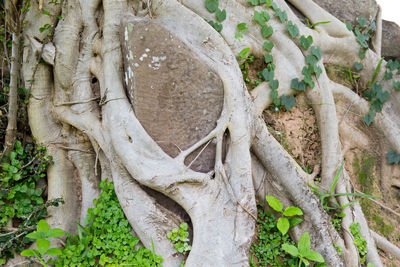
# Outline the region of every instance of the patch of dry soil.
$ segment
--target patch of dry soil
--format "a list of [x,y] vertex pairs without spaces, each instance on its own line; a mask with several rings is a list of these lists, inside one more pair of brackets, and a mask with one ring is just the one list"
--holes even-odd
[[309,173],[313,172],[314,168],[319,168],[321,156],[320,138],[315,114],[311,107],[306,104],[306,98],[302,93],[295,97],[297,105],[288,112],[276,112],[270,109],[264,111],[264,119],[271,132],[274,136],[282,145],[294,158],[305,171]]

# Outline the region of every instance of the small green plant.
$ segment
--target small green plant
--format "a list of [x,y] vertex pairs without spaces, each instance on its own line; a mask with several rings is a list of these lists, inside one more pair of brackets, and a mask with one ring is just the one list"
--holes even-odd
[[299,267],[303,264],[302,263],[306,266],[310,265],[309,261],[313,261],[321,263],[325,262],[324,257],[323,259],[322,255],[315,251],[311,250],[311,246],[309,233],[305,232],[300,238],[297,247],[293,245],[289,244],[284,244],[282,245],[282,249],[294,257],[298,257],[299,259]]
[[400,154],[396,154],[398,153],[396,151],[392,149],[392,150],[387,153],[386,152],[386,157],[388,164],[398,164],[400,160]]
[[0,173],[0,228],[14,226],[14,229],[9,231],[0,229],[0,265],[5,264],[15,253],[19,253],[26,248],[26,246],[34,241],[25,236],[33,231],[35,227],[41,219],[47,217],[47,207],[52,206],[57,206],[64,201],[61,199],[43,200],[43,191],[38,185],[46,176],[47,167],[51,164],[52,160],[51,156],[46,155],[46,150],[44,147],[36,146],[32,143],[23,144],[21,141],[17,140],[12,151],[8,155],[3,157]]
[[188,224],[186,223],[181,223],[179,229],[177,228],[172,229],[172,231],[167,234],[167,236],[173,243],[176,250],[184,255],[185,255],[191,250],[191,246],[189,245],[189,241]]
[[[339,210],[343,209],[356,203],[356,202],[360,200],[358,199],[349,203],[345,205],[341,205],[337,202],[335,198],[338,196],[351,196],[355,197],[366,198],[376,199],[379,197],[375,197],[370,195],[359,193],[334,193],[334,190],[338,181],[339,181],[341,170],[342,172],[344,165],[344,161],[339,168],[332,183],[331,187],[329,191],[325,193],[321,192],[318,188],[309,185],[313,191],[315,193],[320,196],[320,201],[326,211]],[[338,214],[341,219],[343,217],[339,212]]]
[[332,21],[325,21],[317,22],[313,24],[311,24],[309,20],[307,19],[309,18],[306,18],[307,26],[308,28],[313,29],[316,27],[316,26],[330,23]]
[[355,223],[353,222],[350,226],[350,231],[354,238],[354,241],[353,241],[357,248],[360,256],[360,263],[363,264],[364,264],[366,259],[366,255],[368,252],[368,251],[366,247],[367,243],[365,239],[362,237],[359,223]]
[[83,226],[77,223],[78,235],[72,235],[67,238],[65,247],[60,256],[56,259],[54,263],[56,267],[68,266],[72,267],[85,266],[102,266],[107,265],[114,266],[118,265],[139,266],[160,266],[163,259],[152,251],[139,245],[140,239],[132,235],[132,229],[120,205],[112,183],[106,180],[102,180],[99,186],[103,190],[98,198],[94,200],[95,207],[88,210],[88,215]]
[[224,9],[222,10],[218,8],[219,4],[219,1],[217,0],[206,0],[205,2],[205,6],[207,10],[211,13],[215,13],[216,15],[216,20],[218,21],[206,20],[217,32],[218,32],[222,31],[223,27],[223,25],[221,24],[226,18],[226,10]]
[[237,24],[237,30],[235,34],[235,38],[240,41],[243,36],[243,32],[248,30],[248,28],[246,24],[246,23],[242,22],[244,23],[241,23]]
[[284,235],[278,230],[275,216],[269,212],[264,211],[264,207],[261,203],[258,207],[257,232],[257,239],[252,244],[250,250],[250,256],[249,258],[251,267],[262,266],[280,267],[283,266],[295,266],[297,263],[297,259],[293,257],[282,249],[282,244],[288,244],[295,245],[295,243],[291,240],[289,235]]
[[[294,226],[302,222],[302,219],[298,217],[293,217],[294,216],[299,216],[303,215],[303,213],[301,209],[297,207],[293,206],[290,206],[283,210],[283,206],[281,202],[276,198],[273,196],[266,196],[266,199],[270,207],[276,211],[282,214],[283,216],[278,219],[277,223],[277,227],[280,232],[284,235],[288,232],[289,228]],[[289,218],[287,217],[292,217],[292,218],[287,219]]]
[[50,248],[51,242],[46,239],[54,238],[62,236],[67,234],[63,230],[56,228],[51,229],[47,222],[41,219],[37,225],[37,230],[27,235],[28,238],[35,239],[36,243],[37,249],[27,249],[22,251],[21,254],[22,256],[33,257],[33,256],[37,258],[43,266],[48,267],[47,262],[45,258],[46,255],[61,255],[62,251],[57,248]]

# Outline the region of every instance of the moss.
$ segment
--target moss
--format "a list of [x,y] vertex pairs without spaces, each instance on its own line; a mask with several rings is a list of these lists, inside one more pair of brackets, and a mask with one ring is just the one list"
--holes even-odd
[[376,224],[376,228],[380,233],[386,237],[393,233],[395,227],[391,225],[386,224],[383,219],[383,218],[377,215],[376,215],[372,217],[372,219]]
[[365,151],[361,154],[360,160],[357,156],[356,156],[353,163],[353,167],[355,168],[358,181],[361,187],[362,191],[368,194],[372,193],[373,189],[373,185],[374,177],[373,173],[376,160],[376,155],[372,153]]

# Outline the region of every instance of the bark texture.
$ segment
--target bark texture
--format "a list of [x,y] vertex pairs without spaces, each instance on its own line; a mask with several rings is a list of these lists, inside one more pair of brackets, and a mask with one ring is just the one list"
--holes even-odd
[[[359,266],[359,256],[348,228],[353,221],[362,224],[362,234],[369,242],[367,260],[377,267],[382,265],[366,221],[359,206],[350,206],[342,210],[346,213],[341,236],[333,227],[317,196],[313,194],[307,185],[313,179],[273,137],[261,117],[262,111],[272,104],[270,84],[263,82],[249,94],[235,56],[246,46],[255,57],[264,57],[263,40],[259,27],[253,19],[254,11],[266,10],[272,18],[268,23],[275,30],[270,40],[274,42],[275,79],[279,80],[278,96],[295,94],[290,85],[293,78],[302,76],[306,52],[296,39],[289,38],[285,24],[280,22],[271,9],[251,6],[246,0],[219,0],[219,6],[229,14],[219,34],[203,19],[213,19],[214,15],[208,12],[203,1],[191,0],[114,1],[110,0],[68,0],[59,5],[42,4],[44,9],[62,15],[62,20],[40,13],[39,4],[33,1],[24,34],[23,79],[33,95],[29,105],[29,117],[33,135],[53,156],[55,164],[49,171],[49,197],[63,197],[67,204],[51,211],[51,225],[73,233],[76,219],[82,221],[98,192],[97,186],[100,179],[107,177],[113,181],[121,205],[135,232],[146,247],[151,248],[153,240],[155,252],[163,257],[165,266],[179,266],[182,259],[166,236],[167,232],[189,218],[193,227],[192,250],[186,260],[186,266],[249,266],[249,250],[255,229],[256,211],[256,192],[281,192],[283,203],[292,203],[304,211],[305,223],[290,234],[297,240],[305,230],[311,233],[312,247],[322,254],[328,266]],[[275,0],[276,5],[287,13],[289,19],[299,26],[300,34],[313,36],[314,45],[322,47],[323,57],[319,64],[323,72],[318,79],[314,78],[315,89],[306,91],[305,96],[315,111],[321,138],[321,190],[328,191],[343,160],[342,140],[350,137],[341,134],[336,102],[340,99],[350,101],[355,112],[364,113],[368,112],[368,103],[350,89],[329,79],[323,64],[351,65],[358,60],[359,45],[344,24],[311,0]],[[400,151],[399,95],[387,81],[383,86],[392,96],[374,122],[394,149]],[[367,50],[361,75],[366,79],[371,78],[380,58],[380,49]],[[351,191],[349,175],[344,170],[334,192],[343,194]],[[312,22],[327,21],[332,23],[317,25],[315,30],[306,27],[291,9],[288,2]],[[47,23],[53,25],[55,30],[52,42],[46,43],[38,28]],[[240,43],[235,37],[237,24],[245,21],[250,28]],[[354,201],[352,197],[342,195],[337,199],[342,206]],[[333,242],[343,247],[343,257],[338,255]],[[81,190],[81,201],[77,198],[76,190]],[[39,50],[45,61],[40,61]],[[377,77],[383,77],[383,68]],[[386,244],[393,252],[398,250]]]

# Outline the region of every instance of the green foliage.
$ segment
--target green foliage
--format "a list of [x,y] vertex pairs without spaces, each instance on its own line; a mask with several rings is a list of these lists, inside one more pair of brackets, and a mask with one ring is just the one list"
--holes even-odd
[[292,78],[291,84],[291,88],[298,91],[305,91],[306,89],[306,83],[305,85],[304,81],[299,81],[299,79],[298,78],[294,78],[293,80]]
[[217,22],[223,22],[226,18],[226,10],[221,10],[218,8],[219,2],[219,0],[206,0],[205,3],[206,9],[211,13],[216,13],[216,17],[217,21],[209,20],[206,19],[206,20],[217,32],[221,32],[223,28],[223,24]]
[[216,14],[217,21],[222,22],[226,19],[226,11],[224,8],[223,10],[217,9]]
[[276,15],[282,23],[286,22],[288,18],[287,15],[286,11],[283,11],[278,8],[276,8],[274,9],[275,13],[275,17]]
[[[276,211],[282,214],[283,216],[278,219],[277,226],[278,230],[284,235],[288,232],[289,228],[293,226],[287,217],[298,216],[304,215],[301,209],[297,207],[291,206],[287,207],[284,211],[283,206],[281,202],[276,198],[273,196],[266,196],[266,199],[269,206]],[[296,225],[301,222],[301,221],[296,220]]]
[[376,199],[377,197],[365,194],[359,193],[335,193],[335,189],[336,185],[340,178],[341,170],[342,172],[344,165],[344,161],[339,168],[335,176],[329,191],[324,193],[317,188],[310,185],[309,186],[315,194],[319,195],[320,202],[323,206],[324,210],[328,212],[333,212],[332,221],[336,226],[339,230],[339,222],[341,225],[341,220],[345,215],[341,210],[357,202],[358,199],[347,204],[342,206],[337,202],[336,197],[341,196],[350,196],[363,198],[367,198]]
[[247,25],[245,24],[247,23],[240,23],[238,24],[237,25],[237,32],[235,34],[235,38],[240,41],[243,37],[243,33],[241,32],[249,30],[248,29]]
[[311,45],[313,44],[313,40],[312,36],[304,37],[306,36],[302,35],[299,40],[299,42],[301,46],[304,50],[308,50]]
[[218,8],[219,2],[218,0],[206,0],[205,3],[205,5],[207,9],[210,13],[212,13],[216,12]]
[[389,151],[386,155],[386,157],[388,164],[398,164],[400,160],[400,154],[397,154],[395,150],[393,150]]
[[251,5],[256,6],[260,4],[259,1],[260,0],[248,0],[248,1]]
[[270,20],[270,15],[265,11],[260,12],[254,11],[254,15],[253,17],[256,22],[261,26],[265,25],[264,24]]
[[332,21],[325,21],[317,22],[313,24],[310,24],[309,20],[306,18],[307,26],[308,28],[313,29],[316,27],[316,26],[330,23]]
[[363,264],[364,264],[366,259],[366,255],[368,252],[368,251],[366,247],[367,243],[365,239],[362,237],[359,223],[355,223],[353,222],[350,226],[350,231],[354,238],[354,241],[353,241],[357,248],[360,256],[360,263]]
[[357,23],[358,24],[353,27],[350,23],[346,22],[346,26],[348,30],[353,32],[355,36],[357,41],[360,45],[361,47],[359,51],[359,56],[362,60],[363,59],[365,58],[365,54],[368,48],[372,37],[376,31],[376,25],[374,21],[367,22],[369,21],[366,18],[362,17],[358,17],[357,19]]
[[265,38],[270,38],[268,37],[272,36],[273,32],[273,28],[271,26],[263,25],[261,29],[262,36]]
[[323,259],[322,255],[315,251],[311,250],[311,246],[310,237],[308,232],[305,232],[300,238],[297,247],[293,245],[289,244],[284,244],[282,245],[282,249],[294,257],[298,257],[300,261],[299,265],[300,267],[303,262],[306,266],[310,266],[309,260],[321,263],[325,262],[324,257]]
[[36,243],[37,249],[26,249],[21,252],[21,256],[36,257],[44,266],[48,266],[46,261],[44,257],[46,255],[61,255],[62,251],[57,248],[50,248],[51,242],[46,239],[54,238],[62,236],[67,234],[62,230],[57,228],[51,229],[47,222],[41,219],[37,225],[37,230],[27,235],[27,237],[32,239],[36,239]]
[[112,183],[104,180],[99,184],[102,191],[98,199],[94,200],[95,207],[88,210],[88,216],[85,220],[86,227],[78,224],[78,235],[68,237],[62,254],[55,261],[55,266],[96,266],[110,264],[114,264],[136,266],[161,266],[162,258],[156,255],[151,250],[138,246],[139,238],[132,236],[132,229],[121,208]]
[[42,189],[38,187],[38,182],[46,177],[46,170],[51,161],[51,157],[46,155],[46,149],[40,146],[36,147],[33,143],[28,143],[24,145],[17,140],[13,149],[10,153],[8,157],[3,157],[0,175],[0,228],[8,226],[8,224],[19,225],[16,230],[9,232],[5,232],[1,231],[0,240],[0,263],[5,263],[8,259],[13,257],[14,251],[19,253],[33,240],[26,237],[33,229],[39,220],[47,216],[47,206],[57,206],[61,203],[63,203],[62,199],[49,200],[45,203],[42,194]]
[[167,236],[172,242],[173,243],[176,250],[184,255],[185,255],[191,250],[191,246],[189,245],[189,241],[188,224],[186,223],[181,223],[179,229],[177,228],[172,229],[172,231],[167,234]]
[[206,20],[209,24],[210,25],[218,32],[222,31],[223,27],[223,25],[217,22],[215,22],[211,20]]
[[363,64],[360,62],[355,62],[354,65],[354,69],[358,70],[356,71],[361,71],[363,68]]
[[263,45],[264,48],[267,52],[271,52],[274,46],[274,43],[271,41],[265,41]]
[[291,108],[296,106],[296,101],[294,95],[289,96],[283,95],[282,94],[281,101],[281,105],[283,105],[288,112]]
[[289,21],[286,28],[287,28],[288,31],[291,37],[292,38],[296,38],[299,33],[299,29],[296,24],[295,24],[291,21]]
[[252,244],[250,250],[250,267],[263,266],[270,266],[274,267],[287,266],[295,266],[298,260],[292,257],[281,248],[283,243],[294,245],[295,243],[290,239],[289,235],[284,235],[277,229],[277,222],[274,216],[270,212],[265,212],[262,205],[260,205],[258,210],[257,229],[257,239]]
[[370,109],[368,114],[363,117],[364,121],[367,125],[370,125],[373,121],[376,115],[376,112],[381,112],[383,107],[383,104],[387,101],[388,101],[390,97],[388,92],[382,90],[382,86],[376,82],[372,83],[370,88],[364,91],[364,97],[368,99],[370,102]]

